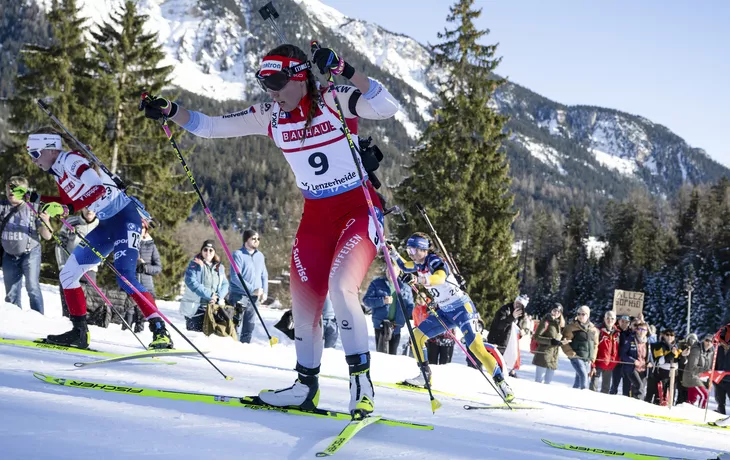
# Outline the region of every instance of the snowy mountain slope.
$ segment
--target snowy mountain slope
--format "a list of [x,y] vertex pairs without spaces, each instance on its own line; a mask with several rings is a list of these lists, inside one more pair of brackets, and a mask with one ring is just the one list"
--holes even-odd
[[[670,200],[683,184],[713,183],[730,171],[662,126],[640,117],[605,108],[582,106],[566,106],[546,98],[516,84],[507,83],[496,94],[492,107],[511,117],[507,126],[514,135],[505,145],[510,164],[515,205],[526,220],[538,208],[565,215],[571,206],[588,209],[593,233],[602,233],[602,213],[609,199],[623,200],[638,186]],[[281,15],[278,21],[289,40],[306,50],[313,38],[340,51],[355,67],[385,83],[402,107],[393,120],[362,121],[362,132],[375,138],[386,155],[381,179],[388,188],[401,182],[411,161],[411,151],[432,115],[432,100],[440,72],[430,66],[428,49],[413,39],[384,29],[375,24],[347,17],[317,0],[274,0]],[[174,66],[173,83],[182,89],[219,101],[228,99],[258,102],[266,97],[254,81],[254,73],[263,54],[279,44],[269,24],[261,19],[257,11],[265,0],[137,0],[138,9],[149,16],[148,30],[158,33],[167,56],[164,63]],[[123,0],[83,0],[81,13],[95,23],[107,16]],[[231,107],[206,100],[206,111],[212,114],[230,112]],[[191,102],[183,91],[180,103],[199,104],[200,97]],[[49,7],[49,0],[36,0]],[[215,209],[216,215],[226,211]]]
[[[342,422],[220,406],[53,386],[41,382],[32,377],[32,370],[59,377],[107,383],[229,395],[256,394],[260,389],[289,386],[294,378],[295,351],[289,340],[271,348],[258,329],[253,344],[245,345],[221,338],[189,333],[196,345],[207,350],[217,366],[236,379],[228,383],[200,358],[175,358],[176,366],[134,361],[76,370],[72,363],[92,358],[66,353],[0,345],[0,443],[4,458],[117,459],[153,457],[158,459],[311,458],[326,446],[343,426]],[[638,418],[637,413],[670,414],[666,409],[621,397],[569,389],[573,372],[567,360],[562,359],[553,385],[547,386],[530,382],[535,368],[526,363],[511,384],[523,402],[543,406],[543,410],[499,411],[463,411],[465,399],[492,404],[499,401],[477,372],[464,366],[464,354],[457,353],[451,365],[433,367],[436,389],[463,395],[461,400],[439,395],[443,407],[433,416],[426,394],[378,387],[375,392],[378,411],[390,417],[432,424],[434,432],[376,425],[366,428],[336,455],[345,458],[424,458],[435,456],[458,459],[530,459],[598,458],[590,455],[550,449],[539,438],[597,447],[701,459],[729,447],[725,431]],[[58,293],[52,286],[44,286],[47,316],[5,304],[0,306],[0,337],[33,338],[66,329],[71,323],[61,317]],[[418,372],[412,358],[373,353],[373,380],[394,382]],[[93,346],[101,350],[129,353],[140,348],[130,333],[112,325],[109,329],[91,328]],[[343,409],[349,399],[346,381],[321,378],[321,407]],[[325,350],[321,373],[346,377],[347,369],[341,348]],[[673,409],[670,415],[701,420],[703,410],[685,406]],[[160,302],[161,308],[177,325],[183,324],[174,302]],[[281,312],[263,309],[263,315],[270,329]],[[179,349],[187,347],[176,334],[172,334]],[[523,350],[522,362],[529,363],[529,351]],[[141,338],[147,342],[152,336],[145,330]]]

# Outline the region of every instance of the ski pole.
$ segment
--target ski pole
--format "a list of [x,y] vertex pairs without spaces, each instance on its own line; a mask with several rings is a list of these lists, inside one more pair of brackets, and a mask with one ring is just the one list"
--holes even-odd
[[442,241],[438,235],[428,216],[424,207],[420,203],[416,203],[417,208],[429,227],[440,250],[446,259],[447,262],[452,268],[461,288],[464,289],[466,283],[455,262],[446,249]]
[[[425,303],[432,315],[436,317],[446,332],[449,337],[456,342],[473,365],[478,370],[504,402],[510,410],[514,410],[506,400],[499,390],[498,391],[494,384],[482,369],[480,363],[477,363],[473,356],[468,352],[463,344],[458,340],[438,314],[437,310],[433,306],[433,302],[427,302]],[[411,287],[414,291],[416,295],[420,295],[421,291],[411,285]],[[482,338],[480,336],[477,340]]]
[[[96,291],[113,312],[120,318],[125,327],[127,327],[144,349],[148,349],[119,312],[117,312],[112,303],[105,295],[98,286],[86,272],[83,275],[87,281]],[[71,254],[65,247],[59,237],[47,223],[42,219],[40,219],[44,226],[50,231],[53,238],[58,247],[61,248],[70,258]],[[25,203],[38,218],[40,218],[39,214],[27,200]]]
[[[369,213],[375,223],[375,227],[380,248],[382,249],[388,270],[388,273],[395,286],[397,302],[404,316],[408,316],[394,269],[388,253],[382,227],[376,213],[372,198],[367,186],[367,180],[363,172],[361,163],[358,157],[357,150],[345,120],[335,87],[334,77],[330,71],[327,81],[329,89],[333,96],[338,116],[349,145],[351,151],[352,159],[355,164],[358,174],[362,190],[368,207]],[[435,412],[442,404],[434,398],[428,378],[425,372],[425,361],[421,356],[421,350],[414,349],[414,352],[425,381],[425,386],[428,392],[430,399],[432,412]],[[409,321],[405,321],[407,326],[411,340],[416,343],[412,326]],[[311,41],[311,49],[313,52],[320,48],[318,41]]]
[[151,227],[155,228],[156,224],[154,219],[144,208],[140,201],[135,197],[127,195],[126,191],[128,187],[122,179],[116,174],[111,172],[101,160],[91,151],[89,147],[78,140],[65,126],[50,110],[46,104],[42,99],[37,99],[37,104],[43,111],[68,137],[74,141],[81,150],[106,174],[111,178],[117,188],[131,199],[135,204],[139,213],[149,222]]
[[[167,118],[164,116],[160,122],[161,126],[186,174],[196,193],[206,215],[212,227],[228,258],[232,268],[241,284],[246,295],[261,323],[272,347],[278,343],[278,339],[271,336],[248,288],[239,268],[235,262],[229,249],[203,196],[192,173],[187,164],[175,140],[167,123]],[[150,97],[148,93],[142,93],[142,104],[146,102]]]
[[58,217],[65,227],[71,230],[79,237],[86,247],[94,253],[108,268],[114,272],[118,279],[125,283],[136,295],[144,301],[149,308],[153,310],[179,334],[186,341],[215,369],[227,380],[233,380],[233,377],[226,375],[206,356],[195,345],[188,337],[184,334],[151,302],[145,297],[141,293],[130,281],[119,272],[109,260],[93,247],[86,237],[80,235],[64,218]]
[[287,41],[283,32],[279,27],[275,20],[279,17],[279,15],[272,3],[271,1],[258,10],[262,18],[269,21],[273,27],[281,43],[286,43]]

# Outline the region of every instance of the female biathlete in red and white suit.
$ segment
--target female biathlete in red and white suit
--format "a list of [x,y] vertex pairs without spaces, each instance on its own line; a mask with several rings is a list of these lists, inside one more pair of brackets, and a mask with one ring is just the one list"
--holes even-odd
[[[341,331],[341,338],[351,376],[351,392],[350,411],[371,412],[373,405],[373,391],[369,376],[368,332],[358,296],[358,290],[377,251],[375,222],[371,220],[347,139],[342,130],[332,93],[318,87],[305,53],[294,45],[282,45],[264,56],[257,78],[273,100],[229,115],[213,117],[185,109],[162,98],[154,98],[145,106],[146,116],[156,119],[164,115],[194,134],[205,138],[218,138],[258,135],[268,135],[282,151],[290,165],[305,199],[303,216],[296,235],[291,255],[291,281],[292,309],[295,325],[298,379],[291,387],[277,391],[262,391],[259,396],[264,402],[279,406],[315,407],[319,397],[318,376],[323,346],[321,316],[325,297],[329,290]],[[357,72],[328,48],[316,50],[313,60],[322,73],[328,70],[347,77],[355,86],[338,86],[338,97],[348,125],[357,146],[358,118],[381,119],[393,117],[400,105],[380,83]],[[382,221],[381,207],[376,197],[377,216]],[[371,197],[377,196],[368,180]]]

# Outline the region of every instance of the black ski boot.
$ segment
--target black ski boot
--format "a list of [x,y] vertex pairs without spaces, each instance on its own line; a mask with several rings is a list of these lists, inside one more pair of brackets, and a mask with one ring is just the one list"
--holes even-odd
[[89,347],[90,336],[87,325],[86,315],[77,316],[71,315],[70,319],[74,327],[69,331],[65,333],[57,335],[48,335],[46,339],[48,343],[65,346],[86,349]]
[[147,348],[154,349],[173,349],[173,342],[166,328],[165,322],[159,317],[149,318],[149,326],[150,330],[153,334],[153,339]]

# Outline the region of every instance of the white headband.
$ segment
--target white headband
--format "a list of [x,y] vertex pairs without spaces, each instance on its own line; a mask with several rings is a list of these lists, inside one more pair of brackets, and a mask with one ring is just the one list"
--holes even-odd
[[60,135],[54,134],[32,134],[28,136],[27,145],[27,151],[49,149],[58,150],[62,150],[62,140]]

